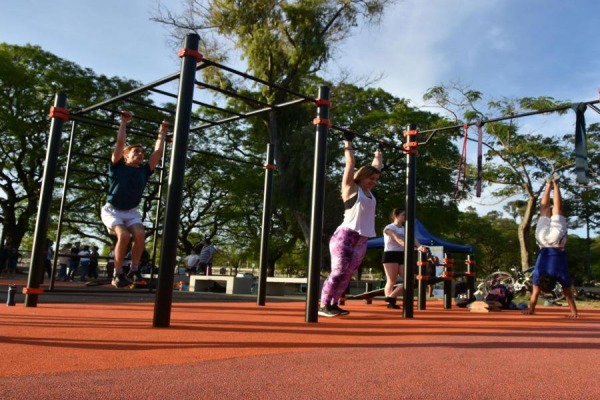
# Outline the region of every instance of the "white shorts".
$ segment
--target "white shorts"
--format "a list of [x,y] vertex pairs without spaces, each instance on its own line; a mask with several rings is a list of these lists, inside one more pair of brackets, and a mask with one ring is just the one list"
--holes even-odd
[[128,228],[136,224],[143,224],[142,219],[140,214],[137,209],[119,210],[113,207],[110,203],[106,203],[101,210],[101,217],[102,221],[109,231],[109,233],[114,233],[114,227],[118,225],[123,225]]

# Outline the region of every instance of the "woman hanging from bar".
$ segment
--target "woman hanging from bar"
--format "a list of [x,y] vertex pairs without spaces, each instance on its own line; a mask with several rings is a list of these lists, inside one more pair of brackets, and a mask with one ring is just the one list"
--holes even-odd
[[345,291],[353,275],[360,265],[366,253],[368,238],[376,236],[375,225],[375,214],[376,200],[371,191],[375,186],[381,174],[382,162],[381,145],[376,149],[372,165],[362,167],[355,172],[355,163],[352,144],[353,135],[346,132],[344,138],[345,165],[342,182],[341,194],[344,205],[344,220],[334,233],[330,241],[331,265],[331,273],[323,284],[318,315],[326,317],[332,317],[349,314],[349,312],[340,308],[337,304]]

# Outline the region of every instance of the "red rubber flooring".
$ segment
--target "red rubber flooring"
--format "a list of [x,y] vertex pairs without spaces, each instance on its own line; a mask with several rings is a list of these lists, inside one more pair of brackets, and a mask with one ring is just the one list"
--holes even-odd
[[358,301],[348,301],[345,307],[352,312],[348,317],[320,318],[318,323],[305,323],[305,302],[279,302],[260,307],[252,302],[213,301],[173,302],[170,328],[152,328],[154,303],[43,303],[43,295],[37,307],[24,307],[22,302],[13,307],[0,305],[0,399],[7,399],[284,399],[542,399],[599,399],[600,395],[598,380],[600,369],[600,309],[581,309],[581,318],[573,320],[565,318],[567,307],[540,307],[536,316],[523,316],[518,310],[481,314],[458,308],[444,310],[440,301],[429,302],[425,311],[415,310],[413,319],[403,319],[400,311],[386,309],[381,301],[368,305]]

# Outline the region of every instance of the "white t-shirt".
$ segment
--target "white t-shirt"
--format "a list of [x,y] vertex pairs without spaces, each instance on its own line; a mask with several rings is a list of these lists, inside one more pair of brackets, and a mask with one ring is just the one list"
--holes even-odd
[[536,228],[536,239],[538,244],[541,248],[545,247],[564,248],[567,241],[567,234],[568,230],[566,218],[561,215],[554,215],[551,217],[540,216]]
[[405,230],[404,226],[398,226],[392,223],[387,225],[384,229],[384,251],[403,251],[405,250],[404,246],[398,244],[396,240],[394,240],[392,236],[387,234],[385,231],[390,230],[394,232],[404,240],[405,234]]

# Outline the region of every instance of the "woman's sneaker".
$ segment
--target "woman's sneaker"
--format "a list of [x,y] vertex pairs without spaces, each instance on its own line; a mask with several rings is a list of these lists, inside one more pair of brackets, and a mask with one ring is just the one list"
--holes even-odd
[[336,304],[337,305],[332,305],[331,307],[338,311],[340,316],[350,315],[349,314],[350,312],[341,308]]
[[328,317],[333,317],[341,315],[339,309],[339,307],[330,305],[326,305],[319,308],[318,313],[319,316]]

